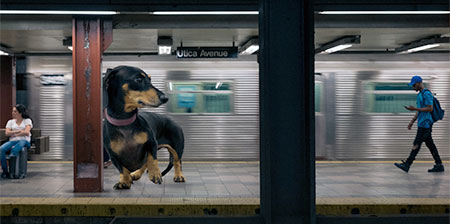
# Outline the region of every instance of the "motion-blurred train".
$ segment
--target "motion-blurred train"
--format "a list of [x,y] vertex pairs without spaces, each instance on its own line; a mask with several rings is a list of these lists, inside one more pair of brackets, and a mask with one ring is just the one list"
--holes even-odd
[[[440,101],[443,108],[449,111],[445,118],[433,126],[433,136],[442,158],[450,158],[450,67],[447,60],[421,59],[402,60],[392,56],[384,58],[380,57],[375,61],[361,57],[348,58],[335,56],[315,61],[316,159],[339,160],[388,160],[405,158],[411,149],[415,134],[415,128],[408,132],[407,125],[414,114],[404,109],[404,105],[415,105],[416,93],[407,86],[411,75],[421,75],[426,85]],[[191,60],[172,57],[144,56],[104,56],[102,71],[120,65],[127,65],[139,67],[152,76],[153,84],[168,95],[170,100],[167,104],[158,108],[145,108],[145,110],[168,114],[183,126],[186,140],[184,159],[194,161],[232,160],[247,161],[259,161],[259,88],[258,65],[255,55],[226,60]],[[72,57],[32,56],[26,58],[26,73],[17,75],[18,81],[26,83],[23,88],[18,88],[18,101],[27,104],[37,127],[41,128],[44,135],[51,135],[51,151],[35,157],[34,159],[51,160],[72,160],[73,131],[72,108]],[[431,159],[430,154],[424,145],[418,158]],[[168,156],[161,151],[160,158]],[[288,74],[272,74],[279,76]]]

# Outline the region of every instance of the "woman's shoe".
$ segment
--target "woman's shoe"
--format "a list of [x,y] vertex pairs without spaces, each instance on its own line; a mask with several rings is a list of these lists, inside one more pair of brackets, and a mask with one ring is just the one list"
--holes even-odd
[[111,164],[112,166],[112,161],[110,160],[105,162],[104,163],[104,168],[108,168]]
[[1,176],[1,178],[5,179],[9,179],[10,177],[9,173],[2,173]]

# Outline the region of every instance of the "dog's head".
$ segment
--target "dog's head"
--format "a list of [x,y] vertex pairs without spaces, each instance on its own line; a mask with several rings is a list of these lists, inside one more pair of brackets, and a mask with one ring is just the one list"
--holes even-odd
[[141,108],[145,106],[157,107],[169,101],[165,94],[153,86],[151,82],[151,77],[139,68],[127,66],[119,66],[112,69],[108,69],[105,79],[104,85],[108,93],[109,103],[115,103],[113,104],[124,103],[124,112],[132,112],[137,108]]

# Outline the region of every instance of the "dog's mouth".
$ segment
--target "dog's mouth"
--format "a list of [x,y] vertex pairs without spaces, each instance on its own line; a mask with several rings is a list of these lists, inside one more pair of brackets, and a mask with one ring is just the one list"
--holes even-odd
[[138,103],[140,106],[141,107],[157,107],[160,105],[156,105],[149,103],[139,100]]
[[143,101],[140,101],[139,99],[138,103],[141,107],[150,106],[150,105]]

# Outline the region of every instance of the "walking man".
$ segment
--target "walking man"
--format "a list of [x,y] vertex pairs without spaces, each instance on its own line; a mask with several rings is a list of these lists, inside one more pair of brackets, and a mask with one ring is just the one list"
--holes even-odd
[[416,100],[417,107],[411,106],[405,106],[405,108],[411,111],[416,111],[414,118],[410,122],[408,126],[408,130],[410,130],[416,120],[418,120],[418,128],[416,136],[413,145],[412,150],[409,156],[406,161],[402,161],[402,163],[395,163],[394,165],[399,168],[408,173],[410,167],[419,151],[423,141],[429,149],[436,163],[433,168],[428,170],[428,172],[443,172],[444,168],[437,149],[433,141],[431,132],[432,132],[433,119],[432,118],[431,113],[433,110],[433,96],[429,90],[425,89],[420,76],[413,76],[409,84],[414,90],[419,91]]

